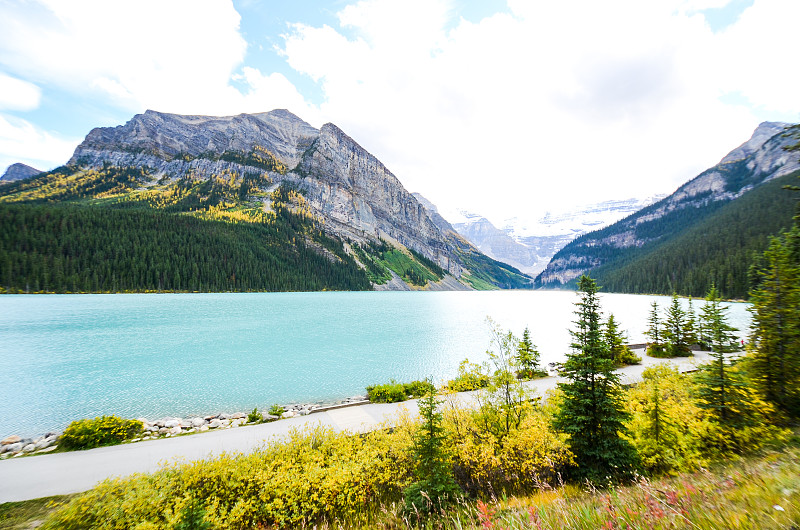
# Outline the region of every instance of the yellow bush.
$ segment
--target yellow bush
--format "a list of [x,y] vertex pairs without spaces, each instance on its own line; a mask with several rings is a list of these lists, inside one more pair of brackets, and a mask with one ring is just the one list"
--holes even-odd
[[136,475],[126,479],[104,481],[94,489],[74,499],[47,521],[45,528],[169,528],[179,523],[185,508],[195,501],[203,508],[203,520],[215,529],[251,528],[261,524],[291,527],[319,520],[358,515],[369,502],[398,499],[403,487],[408,486],[412,465],[409,456],[411,424],[398,426],[393,432],[379,431],[359,436],[333,432],[322,428],[291,434],[288,441],[272,443],[248,455],[228,454],[213,459],[168,467],[151,475]]
[[566,466],[572,463],[572,455],[565,444],[566,437],[551,430],[547,416],[540,410],[533,410],[525,416],[519,428],[513,430],[500,441],[480,426],[476,419],[477,415],[473,410],[451,409],[445,415],[445,425],[449,432],[456,480],[470,494],[482,493],[495,494],[504,491],[508,492],[529,490],[553,483],[558,480],[557,474]]

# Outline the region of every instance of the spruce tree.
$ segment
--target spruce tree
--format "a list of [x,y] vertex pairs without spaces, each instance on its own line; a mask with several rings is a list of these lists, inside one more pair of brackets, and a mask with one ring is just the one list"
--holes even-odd
[[726,312],[727,308],[721,305],[717,289],[712,285],[701,311],[701,322],[708,335],[712,352],[712,361],[700,367],[696,377],[698,385],[698,405],[709,412],[716,423],[721,427],[726,436],[720,443],[726,448],[739,448],[736,431],[749,423],[751,409],[745,389],[745,383],[740,374],[732,369],[731,360],[725,356],[733,350],[731,346],[734,336],[732,332],[737,330],[728,324]]
[[531,378],[541,375],[547,375],[539,368],[540,354],[531,340],[529,330],[527,326],[523,332],[522,338],[519,342],[517,359],[520,369],[519,373],[522,377]]
[[653,301],[651,305],[651,311],[648,318],[648,330],[644,333],[650,340],[646,350],[646,354],[655,357],[662,357],[664,353],[664,348],[662,342],[663,338],[661,324],[658,311],[659,310],[657,302]]
[[749,352],[747,358],[748,372],[756,387],[765,400],[771,403],[790,420],[800,419],[800,357],[797,353],[800,349],[800,262],[796,251],[800,241],[800,229],[795,228],[782,238],[773,238],[769,247],[764,253],[760,266],[754,267],[755,286],[751,294],[753,322],[752,320]]
[[437,511],[446,503],[454,500],[461,491],[453,478],[448,456],[444,448],[445,434],[443,424],[443,414],[438,409],[441,402],[437,397],[435,388],[431,385],[429,392],[417,402],[422,423],[414,438],[413,452],[415,463],[415,482],[404,491],[405,505],[406,511],[410,513]]
[[608,319],[605,324],[604,334],[604,338],[609,348],[612,360],[616,366],[621,366],[635,364],[639,364],[642,360],[632,352],[626,343],[627,339],[625,334],[619,327],[613,314],[609,314]]
[[673,294],[671,303],[667,310],[663,335],[665,343],[665,352],[669,357],[686,356],[690,354],[689,344],[686,335],[686,314],[680,306],[677,294]]
[[685,329],[686,341],[690,346],[698,343],[697,330],[697,319],[693,304],[693,298],[689,297],[687,310],[686,311],[686,321]]
[[632,447],[622,436],[625,431],[624,423],[628,416],[624,409],[619,377],[615,372],[608,346],[603,339],[601,327],[599,302],[595,280],[583,275],[578,284],[580,300],[576,304],[576,330],[571,331],[573,342],[562,371],[568,382],[558,384],[563,396],[554,418],[554,427],[569,435],[568,444],[576,459],[576,478],[602,483],[611,478],[622,478],[630,476],[636,466],[636,455]]

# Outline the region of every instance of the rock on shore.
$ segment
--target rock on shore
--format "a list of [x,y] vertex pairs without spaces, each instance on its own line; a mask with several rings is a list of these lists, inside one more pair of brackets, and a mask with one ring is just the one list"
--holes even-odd
[[[141,435],[127,442],[136,442],[218,429],[227,429],[239,427],[248,423],[248,414],[240,412],[201,416],[194,416],[186,418],[174,417],[166,417],[152,421],[145,418],[137,418],[143,425]],[[18,435],[11,435],[0,441],[0,459],[50,452],[56,449],[58,441],[63,433],[57,432],[48,432],[47,434],[34,438],[24,438]],[[256,422],[265,422],[305,415],[331,407],[344,406],[365,402],[366,396],[355,396],[334,404],[293,404],[281,406],[285,411],[279,416],[259,411],[260,418]]]

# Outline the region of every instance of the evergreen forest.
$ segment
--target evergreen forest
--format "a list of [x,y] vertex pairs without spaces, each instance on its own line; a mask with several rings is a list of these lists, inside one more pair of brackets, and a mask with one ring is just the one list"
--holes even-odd
[[[276,185],[267,171],[238,172],[226,171],[205,180],[190,174],[177,179],[164,178],[156,181],[147,168],[106,166],[95,170],[70,165],[0,187],[0,293],[28,293],[189,291],[193,292],[262,291],[372,290],[372,282],[380,284],[391,279],[391,270],[411,285],[421,286],[441,280],[446,272],[434,262],[413,250],[399,249],[382,242],[347,249],[341,241],[325,233],[320,221],[313,216],[301,190],[285,183]],[[280,175],[286,171],[268,151],[249,153],[227,153],[223,156],[234,159],[256,157],[262,167]],[[492,276],[478,271],[487,288],[498,287]],[[518,283],[528,279],[520,274]]]
[[[768,182],[750,191],[733,201],[711,203],[701,209],[691,207],[675,211],[659,219],[657,223],[643,223],[642,233],[637,232],[637,237],[659,237],[640,247],[617,248],[612,246],[586,247],[578,244],[589,235],[577,239],[560,252],[584,256],[584,260],[599,257],[603,259],[603,264],[590,272],[605,291],[625,293],[678,294],[702,298],[714,284],[722,297],[730,299],[746,299],[752,282],[748,271],[754,259],[766,249],[770,237],[790,228],[797,201],[797,194],[784,189],[797,181],[798,172]],[[602,239],[602,230],[591,234],[593,238]],[[577,286],[575,280],[568,285]]]

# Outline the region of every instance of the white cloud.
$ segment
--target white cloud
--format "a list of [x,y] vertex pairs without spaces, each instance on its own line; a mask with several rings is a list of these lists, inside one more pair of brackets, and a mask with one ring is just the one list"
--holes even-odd
[[725,83],[719,78],[717,39],[697,10],[728,4],[723,0],[641,2],[636,0],[541,2],[509,1],[511,14],[497,14],[475,23],[451,19],[453,4],[447,0],[418,2],[412,8],[387,0],[368,0],[346,7],[338,17],[351,36],[327,26],[296,25],[286,39],[284,51],[291,66],[321,82],[326,98],[319,110],[384,161],[410,190],[419,191],[444,207],[459,206],[474,209],[496,220],[512,215],[536,217],[546,209],[563,205],[670,192],[748,138],[758,121],[749,109],[720,103]]
[[22,162],[41,170],[48,170],[63,164],[70,158],[80,139],[66,139],[42,130],[25,120],[4,115],[0,115],[0,168],[4,171],[10,165],[17,162]]
[[[0,64],[28,79],[61,87],[85,97],[100,97],[132,112],[139,112],[147,108],[178,113],[229,114],[243,112],[257,105],[259,111],[273,108],[282,102],[300,96],[274,75],[259,77],[250,71],[244,75],[256,83],[243,94],[230,85],[232,77],[244,59],[247,45],[239,31],[240,17],[230,1],[206,0],[141,0],[133,2],[37,0],[33,2],[8,2],[0,10]],[[277,88],[275,95],[264,92],[264,88]]]
[[[766,111],[775,119],[799,119],[794,89],[800,81],[792,52],[793,22],[800,19],[796,0],[758,0],[724,31],[714,35],[702,15],[702,9],[725,7],[731,0],[566,0],[562,2],[509,1],[509,11],[471,22],[458,18],[458,3],[451,0],[361,0],[340,10],[337,27],[293,24],[281,50],[289,66],[319,83],[325,96],[322,105],[312,106],[283,74],[264,72],[243,63],[247,46],[239,31],[240,17],[229,0],[143,0],[135,2],[40,0],[11,0],[0,4],[0,68],[28,82],[0,97],[20,109],[38,106],[39,87],[56,86],[83,97],[102,98],[135,113],[148,108],[176,113],[231,114],[288,108],[314,125],[333,121],[388,165],[410,190],[421,192],[444,208],[458,206],[479,211],[496,221],[509,216],[537,217],[549,208],[563,209],[566,205],[668,192],[710,165],[747,138]],[[69,156],[40,154],[49,146],[57,153],[60,141],[27,123],[5,121],[0,125],[32,140],[33,149],[4,135],[0,152],[13,148],[61,163]],[[751,107],[720,102],[725,94],[741,94]]]
[[797,65],[797,23],[800,19],[800,1],[759,0],[745,10],[737,21],[721,33],[716,43],[718,60],[716,66],[724,87],[742,94],[755,105],[771,112],[792,115],[795,121],[800,121],[800,107],[797,88],[800,84],[800,69]]
[[41,99],[41,90],[34,84],[0,73],[0,110],[10,110],[27,111],[37,109]]

